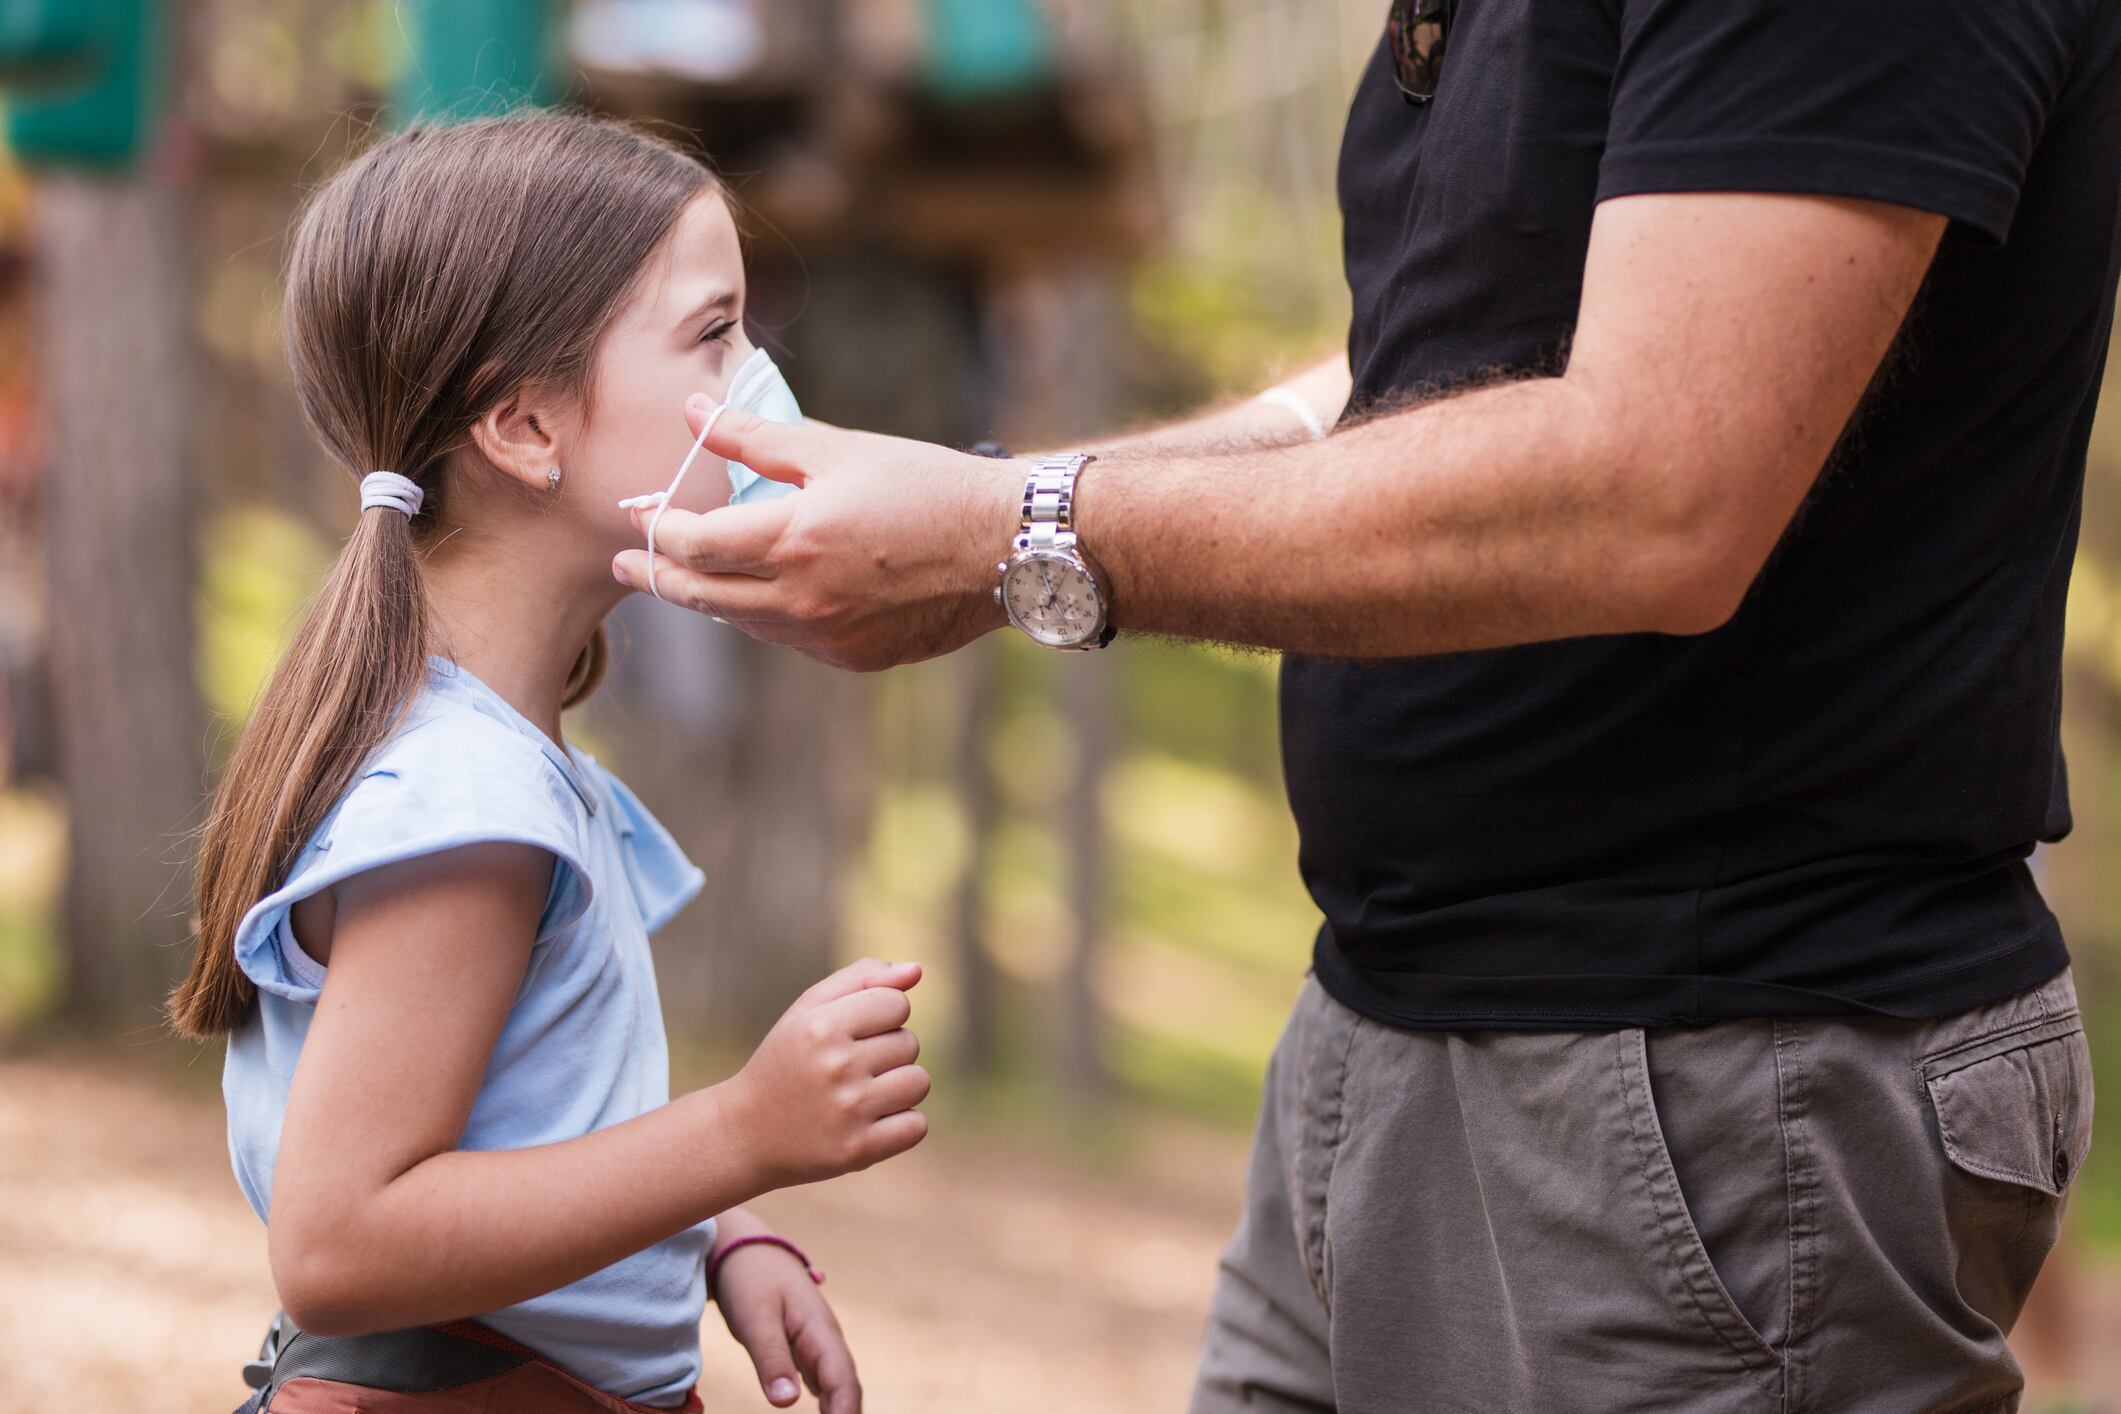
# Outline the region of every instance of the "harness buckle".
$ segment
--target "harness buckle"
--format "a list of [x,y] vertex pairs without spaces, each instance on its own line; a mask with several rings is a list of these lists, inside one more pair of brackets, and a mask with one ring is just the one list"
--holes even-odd
[[262,1390],[270,1383],[281,1345],[285,1312],[281,1311],[276,1313],[261,1344],[258,1356],[243,1366],[242,1375],[246,1385],[253,1390]]

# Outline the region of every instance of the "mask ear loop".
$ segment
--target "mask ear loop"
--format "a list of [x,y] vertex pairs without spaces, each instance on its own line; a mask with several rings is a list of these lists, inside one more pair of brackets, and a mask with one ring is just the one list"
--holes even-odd
[[656,580],[656,538],[659,521],[673,499],[722,413],[726,410],[727,404],[720,404],[712,410],[697,438],[685,457],[668,489],[659,495],[656,508],[648,523],[646,537],[649,565],[648,570],[651,592],[657,599],[662,600]]

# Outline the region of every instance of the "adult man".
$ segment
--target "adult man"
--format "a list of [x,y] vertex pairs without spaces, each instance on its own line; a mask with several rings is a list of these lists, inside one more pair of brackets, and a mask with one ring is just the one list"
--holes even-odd
[[[997,624],[995,562],[1012,620],[1038,638],[1090,646],[1112,624],[1283,649],[1284,755],[1307,881],[1325,917],[1307,987],[1270,1069],[1244,1223],[1224,1259],[1195,1410],[2009,1409],[2020,1383],[2003,1338],[2047,1249],[2091,1124],[2088,1062],[2061,939],[2022,862],[2069,823],[2056,730],[2061,622],[2089,429],[2121,263],[2121,3],[1673,1],[1400,0],[1354,101],[1339,171],[1354,312],[1348,361],[1315,368],[1286,396],[1115,445],[1036,475],[882,438],[724,418],[709,445],[804,490],[780,504],[664,520],[661,592],[833,662],[871,668],[946,651]],[[1304,403],[1340,424],[1310,441]]]

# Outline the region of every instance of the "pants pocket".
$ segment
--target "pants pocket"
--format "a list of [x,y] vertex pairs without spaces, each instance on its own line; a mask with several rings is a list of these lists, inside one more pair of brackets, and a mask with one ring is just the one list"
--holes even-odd
[[1306,1275],[1326,1312],[1332,1309],[1332,1254],[1328,1236],[1328,1200],[1346,1122],[1346,1088],[1351,1050],[1363,1019],[1325,993],[1314,978],[1307,981],[1299,1006],[1291,1057],[1294,1067],[1285,1132],[1293,1137],[1289,1186],[1294,1200],[1301,1253]]
[[2074,1011],[2017,1021],[1921,1058],[1917,1065],[1944,1153],[1958,1173],[1946,1193],[1951,1225],[1966,1237],[1981,1236],[2037,1263],[2058,1237],[2063,1200],[2090,1147],[2093,1101],[2090,1057],[2080,1015]]
[[[1713,1261],[1684,1190],[1652,1089],[1648,1035],[1642,1030],[1617,1033],[1622,1093],[1642,1188],[1651,1207],[1663,1257],[1674,1273],[1681,1295],[1681,1314],[1707,1328],[1737,1362],[1778,1388],[1783,1357],[1741,1309]],[[1778,1131],[1771,1115],[1763,1117],[1771,1167],[1757,1175],[1767,1196],[1779,1197],[1782,1190]]]
[[1790,1335],[1793,1292],[1792,1171],[1785,1126],[1784,1059],[1778,1046],[1779,1026],[1771,1020],[1734,1020],[1703,1028],[1650,1031],[1643,1035],[1649,1081],[1648,1105],[1656,1119],[1685,1211],[1730,1299],[1768,1348],[1782,1352]]

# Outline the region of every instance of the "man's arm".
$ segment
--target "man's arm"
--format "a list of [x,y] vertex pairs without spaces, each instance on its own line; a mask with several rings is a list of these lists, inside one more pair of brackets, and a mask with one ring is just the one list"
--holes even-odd
[[[1814,481],[1899,329],[1943,230],[1943,218],[1896,206],[1824,197],[1709,193],[1631,196],[1602,203],[1594,222],[1579,317],[1566,373],[1489,387],[1378,419],[1315,443],[1211,458],[1116,452],[1085,470],[1076,506],[1085,545],[1107,572],[1121,628],[1248,643],[1317,655],[1391,656],[1498,646],[1594,633],[1707,631],[1730,617]],[[949,651],[1002,621],[990,593],[1021,494],[1021,479],[992,462],[887,438],[724,416],[708,445],[805,492],[764,505],[665,517],[658,539],[685,562],[660,561],[661,593],[842,666],[873,669]],[[646,554],[630,550],[614,566],[622,580],[645,584]]]
[[1312,440],[1312,433],[1300,414],[1287,405],[1265,400],[1275,390],[1292,396],[1311,412],[1322,428],[1330,429],[1342,414],[1351,390],[1351,375],[1345,350],[1323,359],[1276,385],[1276,389],[1190,418],[1115,437],[1084,442],[1081,449],[1107,454],[1215,455],[1290,445]]

